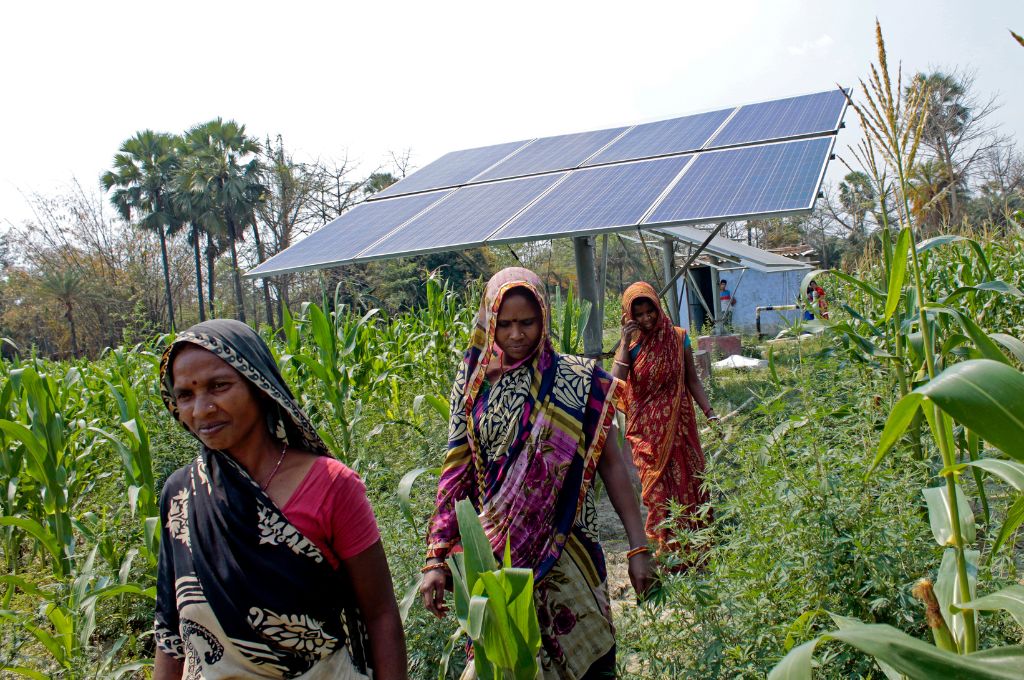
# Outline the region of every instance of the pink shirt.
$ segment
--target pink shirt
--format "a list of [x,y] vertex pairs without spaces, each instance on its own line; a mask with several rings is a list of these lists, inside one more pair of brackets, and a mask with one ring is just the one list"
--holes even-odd
[[342,561],[359,554],[381,539],[372,509],[367,499],[365,486],[357,474],[341,462],[331,457],[321,456],[313,464],[305,477],[282,509],[283,514],[304,536],[316,544],[332,567],[337,568]]

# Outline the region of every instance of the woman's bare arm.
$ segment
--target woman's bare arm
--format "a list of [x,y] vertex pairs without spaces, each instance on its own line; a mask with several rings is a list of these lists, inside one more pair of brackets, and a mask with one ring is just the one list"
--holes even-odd
[[161,650],[157,648],[155,658],[153,680],[181,680],[183,676],[183,661],[177,659],[167,654]]
[[388,564],[382,545],[379,541],[372,546],[344,562],[354,588],[356,601],[361,611],[367,628],[374,675],[377,680],[408,680],[408,674],[404,634]]
[[688,347],[684,349],[684,357],[686,377],[686,386],[687,390],[693,397],[705,415],[710,418],[714,416],[714,412],[705,392],[703,385],[696,370],[692,352],[692,349]]
[[[598,466],[598,471],[603,481],[610,500],[622,522],[631,548],[635,548],[648,545],[644,530],[641,513],[618,442],[616,427],[613,425],[608,435]],[[634,556],[629,561],[629,573],[632,584],[638,595],[643,595],[653,583],[653,579],[650,554],[645,552]]]

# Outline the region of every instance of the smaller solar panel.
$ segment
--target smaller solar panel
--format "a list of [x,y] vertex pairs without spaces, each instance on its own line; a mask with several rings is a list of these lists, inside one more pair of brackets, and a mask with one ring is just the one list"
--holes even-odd
[[563,135],[537,139],[475,179],[481,181],[527,175],[553,171],[573,169],[618,136],[627,128],[622,127],[611,129]]
[[284,251],[270,258],[249,272],[247,276],[304,269],[352,259],[363,250],[388,233],[449,194],[448,190],[359,204],[336,219]]
[[688,163],[693,156],[676,156],[668,158],[573,171],[570,176],[494,236],[490,241],[525,239],[536,237],[555,237],[572,232],[585,232],[639,224],[640,220],[658,197]]
[[748,215],[811,209],[816,196],[819,182],[829,155],[834,137],[830,136],[797,141],[708,152],[699,155],[680,180],[645,222],[647,224],[710,220],[721,217],[738,219]]
[[526,144],[525,140],[489,146],[450,152],[374,196],[371,200],[441,188],[456,186],[466,183]]
[[662,121],[638,125],[596,156],[588,161],[586,165],[591,165],[659,156],[698,150],[702,147],[734,109],[726,109]]
[[446,200],[379,243],[360,254],[360,258],[372,258],[409,252],[428,252],[433,249],[451,249],[481,244],[491,234],[562,177],[561,173],[462,187]]
[[846,102],[844,93],[838,89],[813,94],[742,106],[736,114],[708,144],[708,148],[712,148],[834,131],[838,127]]

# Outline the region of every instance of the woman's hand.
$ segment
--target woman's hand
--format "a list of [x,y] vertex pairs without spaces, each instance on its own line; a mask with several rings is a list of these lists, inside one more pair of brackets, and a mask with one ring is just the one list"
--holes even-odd
[[447,581],[447,569],[436,568],[426,571],[419,589],[424,607],[438,618],[444,618],[448,610],[445,601],[445,588]]
[[621,333],[623,347],[624,346],[628,348],[634,334],[640,331],[638,323],[630,318],[623,321]]
[[629,579],[638,598],[642,599],[654,584],[653,564],[651,556],[649,552],[642,552],[629,558],[628,569]]

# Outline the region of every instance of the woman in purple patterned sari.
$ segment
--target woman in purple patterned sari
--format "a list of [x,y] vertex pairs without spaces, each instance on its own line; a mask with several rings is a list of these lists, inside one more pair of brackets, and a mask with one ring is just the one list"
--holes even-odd
[[459,368],[452,391],[448,452],[439,484],[436,509],[429,528],[427,562],[421,592],[426,608],[440,617],[445,615],[444,592],[449,577],[444,561],[460,542],[454,504],[465,497],[473,501],[496,554],[501,555],[508,537],[514,566],[534,569],[535,598],[542,634],[541,679],[584,680],[615,677],[615,640],[609,604],[604,557],[597,534],[593,479],[599,473],[630,540],[629,576],[636,592],[642,595],[651,585],[651,564],[638,505],[612,428],[618,382],[591,360],[555,353],[549,337],[549,312],[540,280],[531,270],[508,267],[488,282],[470,345]]

